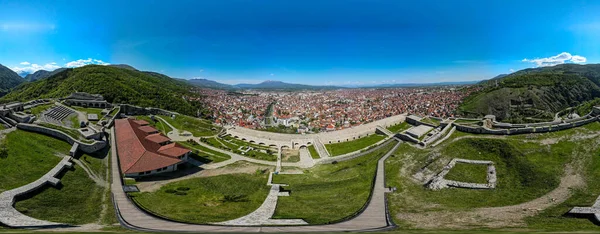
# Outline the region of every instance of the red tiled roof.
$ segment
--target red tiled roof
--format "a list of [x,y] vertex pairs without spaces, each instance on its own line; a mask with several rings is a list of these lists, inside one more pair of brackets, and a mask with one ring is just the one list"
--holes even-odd
[[183,147],[176,143],[172,143],[161,147],[158,151],[159,152],[162,154],[172,157],[178,157],[190,151],[188,149]]
[[140,130],[148,134],[150,133],[157,132],[158,132],[158,130],[150,126],[146,125],[147,126],[142,126],[138,128]]
[[[147,135],[145,131],[141,130],[142,126],[138,125],[148,122],[129,119],[119,119],[115,121],[116,140],[120,166],[123,173],[128,174],[149,171],[173,165],[182,161],[176,157],[181,156],[190,151],[175,143],[163,146],[156,142],[157,140],[170,139],[160,134]],[[154,140],[147,140],[148,137]]]
[[155,143],[160,143],[158,144],[165,142],[170,141],[170,138],[167,137],[159,133],[155,133],[157,134],[152,134],[145,137],[145,139]]
[[147,121],[143,120],[131,120],[136,124],[142,126],[149,125],[149,123]]

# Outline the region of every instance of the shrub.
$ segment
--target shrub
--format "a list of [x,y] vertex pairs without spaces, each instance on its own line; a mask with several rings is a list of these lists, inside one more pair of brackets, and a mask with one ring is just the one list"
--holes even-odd
[[176,190],[172,189],[168,189],[164,192],[172,194],[178,192]]
[[1,146],[0,149],[0,158],[5,159],[8,157],[8,150],[5,146]]
[[225,195],[222,200],[224,202],[244,202],[248,201],[248,199],[246,195]]

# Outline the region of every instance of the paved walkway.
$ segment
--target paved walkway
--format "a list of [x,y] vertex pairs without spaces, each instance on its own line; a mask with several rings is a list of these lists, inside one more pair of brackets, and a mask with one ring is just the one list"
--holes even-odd
[[[161,120],[174,130],[167,135],[174,141],[185,141],[192,139],[198,143],[198,144],[215,151],[229,155],[231,158],[225,161],[217,163],[205,164],[199,166],[204,169],[214,169],[232,164],[239,161],[247,161],[253,163],[272,166],[276,166],[277,167],[276,171],[280,171],[280,167],[289,167],[310,168],[319,163],[329,163],[333,161],[342,161],[351,159],[362,156],[382,147],[385,143],[381,144],[373,149],[362,152],[362,149],[347,154],[334,157],[330,157],[328,156],[317,159],[313,159],[307,149],[304,155],[301,148],[300,151],[300,161],[292,163],[290,162],[283,162],[279,164],[276,162],[256,159],[237,154],[230,151],[224,150],[205,143],[199,140],[202,137],[185,136],[179,136],[181,131],[176,128],[160,117],[156,116],[154,117]],[[280,156],[282,146],[278,146],[278,159]],[[390,138],[381,141],[384,142],[390,140]],[[314,143],[318,145],[318,142]],[[324,149],[324,145],[322,145]]]
[[310,154],[310,153],[307,147],[301,147],[299,150],[300,160],[298,163],[300,168],[309,168],[314,166],[315,165],[315,161]]
[[277,184],[273,184],[267,197],[260,207],[256,210],[249,214],[240,218],[223,222],[214,223],[220,225],[243,226],[250,226],[273,225],[304,225],[308,224],[304,220],[300,219],[273,219],[271,218],[275,212],[276,207],[279,196],[285,196],[285,194],[280,194],[280,189],[281,185]]
[[[113,177],[112,190],[114,202],[121,224],[129,228],[144,231],[187,232],[312,232],[335,231],[354,231],[381,230],[394,226],[388,220],[385,201],[384,166],[384,161],[393,153],[400,143],[396,143],[398,144],[378,162],[375,183],[371,198],[365,210],[357,216],[347,221],[335,224],[325,225],[303,226],[265,226],[261,227],[241,226],[201,225],[180,223],[163,219],[150,215],[136,207],[123,191],[118,162],[116,147],[112,147],[111,151],[112,163],[111,168]],[[111,145],[115,145],[114,137],[111,137]],[[111,131],[111,135],[114,136],[114,127]]]
[[16,201],[16,197],[32,192],[48,184],[55,186],[60,183],[60,179],[54,178],[66,168],[71,168],[73,164],[69,161],[73,158],[67,156],[62,159],[54,168],[37,180],[24,186],[0,193],[0,223],[10,227],[23,228],[55,227],[66,226],[70,226],[66,224],[56,223],[32,218],[17,211],[13,206]]

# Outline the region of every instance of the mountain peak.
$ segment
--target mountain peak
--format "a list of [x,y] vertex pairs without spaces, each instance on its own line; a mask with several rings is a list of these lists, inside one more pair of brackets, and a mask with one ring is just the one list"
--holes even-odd
[[285,83],[281,81],[271,80],[267,80],[261,83],[262,84],[280,84]]

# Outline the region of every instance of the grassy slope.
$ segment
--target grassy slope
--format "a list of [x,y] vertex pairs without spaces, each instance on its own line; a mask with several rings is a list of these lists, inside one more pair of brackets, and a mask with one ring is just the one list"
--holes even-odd
[[189,149],[193,150],[195,152],[194,153],[193,157],[197,160],[206,163],[210,163],[210,162],[214,163],[221,162],[227,160],[231,158],[229,155],[214,151],[211,150],[204,147],[200,145],[192,145],[191,143],[187,142],[177,142],[180,144]]
[[340,162],[336,164],[327,164],[317,166],[300,175],[277,175],[273,177],[274,183],[279,183],[290,184],[285,189],[291,190],[291,196],[287,197],[280,197],[274,217],[275,218],[301,218],[312,224],[322,224],[337,221],[352,215],[356,212],[365,204],[370,193],[378,159],[379,159],[395,145],[391,144],[375,152],[352,160]]
[[[600,158],[597,156],[600,155],[600,141],[597,139],[578,140],[575,157],[584,161],[584,177],[587,187],[573,190],[572,196],[564,202],[541,212],[536,216],[530,217],[526,219],[528,226],[532,228],[547,230],[557,230],[574,231],[587,230],[598,231],[598,226],[586,218],[575,218],[564,215],[571,209],[576,206],[580,206],[585,207],[593,205],[600,194],[600,181],[596,178],[600,178]],[[594,132],[600,131],[600,123],[593,123],[585,126],[585,128]]]
[[[14,207],[25,214],[33,217],[51,221],[75,224],[82,224],[96,221],[100,214],[100,202],[103,189],[96,186],[94,182],[90,180],[82,169],[76,166],[74,171],[69,171],[61,178],[62,188],[58,189],[51,187],[47,187],[29,199],[18,202]],[[0,191],[15,188],[33,182],[53,168],[61,159],[53,155],[57,153],[68,154],[70,146],[65,142],[44,135],[18,130],[7,135],[4,142],[9,148],[9,157],[0,160]],[[99,159],[90,158],[88,161],[93,165],[101,163]]]
[[310,153],[312,158],[315,159],[321,158],[320,157],[317,151],[316,150],[314,145],[310,145],[309,147],[308,145],[308,149]]
[[356,151],[365,148],[374,144],[386,138],[384,136],[377,134],[372,134],[372,135],[360,138],[360,139],[344,142],[339,143],[325,144],[326,149],[327,149],[331,156],[337,156]]
[[3,143],[8,147],[9,154],[7,158],[0,158],[0,190],[7,190],[28,184],[38,179],[55,166],[60,161],[59,157],[53,156],[56,152],[68,154],[70,147],[66,142],[42,135],[18,130],[7,135]]
[[[259,207],[267,196],[269,189],[266,185],[267,176],[264,174],[256,175],[238,174],[233,174],[204,178],[197,178],[171,183],[163,187],[158,191],[150,193],[146,192],[133,195],[135,201],[153,212],[175,220],[197,223],[203,223],[224,221],[240,217],[250,213]],[[190,188],[186,195],[178,195],[166,192],[169,190],[176,190],[181,187],[185,187]]]
[[40,105],[32,108],[28,110],[32,113],[30,114],[32,114],[38,117],[39,117],[42,112],[55,105],[53,104],[43,104],[45,105]]
[[[445,146],[441,151],[441,155],[448,160],[452,158],[460,158],[486,160],[490,160],[495,162],[498,180],[496,189],[490,190],[448,189],[433,191],[426,189],[421,185],[409,182],[408,178],[400,177],[398,173],[400,161],[392,160],[400,157],[396,157],[388,161],[390,173],[386,175],[388,185],[397,187],[401,190],[407,190],[412,196],[420,198],[423,202],[439,204],[448,209],[457,209],[477,207],[487,207],[511,205],[531,200],[548,192],[557,186],[563,168],[574,145],[569,142],[562,142],[545,148],[533,143],[524,143],[514,140],[476,139],[462,139]],[[418,150],[406,144],[399,148],[397,155],[410,155],[424,161],[431,153],[427,150]],[[393,195],[391,199],[393,205],[404,211],[410,211],[413,207],[409,204],[401,205],[406,202],[403,198]],[[415,168],[414,174],[419,168]]]
[[449,172],[444,178],[449,180],[453,180],[462,182],[479,183],[487,183],[487,165],[479,165],[473,164],[457,163]]
[[168,125],[164,123],[156,118],[157,121],[156,122],[151,119],[150,117],[146,116],[136,116],[136,119],[148,121],[149,125],[155,128],[165,135],[172,131],[172,128]]
[[103,194],[104,188],[98,186],[92,181],[81,167],[75,165],[74,170],[68,171],[61,179],[62,186],[58,189],[56,188],[48,187],[40,193],[26,200],[18,202],[15,204],[16,209],[24,214],[36,218],[56,222],[74,224],[84,224],[96,222],[99,218],[102,204],[101,199]]
[[[216,135],[220,129],[219,127],[213,125],[210,121],[183,115],[177,115],[174,120],[170,117],[166,116],[160,116],[174,127],[180,130],[185,130],[190,132],[196,137],[209,136]],[[216,128],[218,130],[212,130],[212,128]]]
[[[496,81],[484,82],[484,89],[467,97],[458,109],[460,114],[470,116],[482,116],[486,114],[494,114],[500,120],[517,123],[552,120],[554,113],[571,106],[576,106],[586,101],[591,100],[600,96],[600,66],[594,64],[582,66],[578,65],[567,64],[551,67],[547,67],[535,69],[529,69],[517,72],[498,80],[498,87]],[[532,101],[533,107],[510,107],[512,100]]]
[[391,126],[387,128],[390,131],[394,133],[400,132],[405,130],[413,126],[411,126],[411,125],[406,122],[402,122],[402,123]]
[[[472,195],[455,192],[461,189],[434,191],[428,191],[420,185],[416,184],[409,178],[400,174],[400,166],[407,166],[407,175],[413,175],[423,164],[414,162],[425,162],[431,153],[427,151],[419,150],[404,144],[400,147],[394,156],[386,161],[386,182],[388,186],[398,187],[398,193],[390,194],[389,199],[390,209],[393,215],[398,212],[424,212],[438,210],[468,209],[470,207],[493,206],[500,206],[504,204],[515,204],[534,199],[546,193],[555,186],[549,186],[561,176],[564,165],[569,160],[570,154],[593,160],[586,162],[586,179],[587,185],[586,189],[575,190],[573,196],[565,202],[542,212],[538,215],[526,219],[530,228],[549,230],[577,230],[598,228],[588,220],[566,217],[565,213],[574,206],[590,206],[600,194],[600,182],[594,179],[600,176],[600,159],[592,156],[600,153],[600,143],[596,140],[562,141],[551,146],[543,146],[533,143],[522,144],[524,139],[541,139],[567,137],[579,133],[590,134],[600,132],[600,123],[592,123],[580,128],[557,132],[542,134],[509,136],[505,141],[513,147],[526,154],[527,160],[538,170],[546,171],[542,186],[547,187],[541,191],[533,191],[535,186],[526,187],[513,191],[515,195],[511,195],[505,199],[498,199],[497,194],[507,192],[494,190],[487,191],[471,191]],[[449,148],[452,140],[464,136],[472,136],[472,134],[457,132],[441,146]],[[500,174],[499,183],[503,183]],[[430,206],[425,204],[436,204],[436,206]],[[412,160],[406,160],[410,156]],[[401,223],[401,219],[396,222]],[[470,205],[471,201],[475,203]]]

